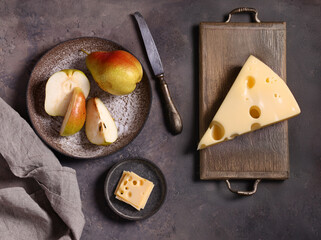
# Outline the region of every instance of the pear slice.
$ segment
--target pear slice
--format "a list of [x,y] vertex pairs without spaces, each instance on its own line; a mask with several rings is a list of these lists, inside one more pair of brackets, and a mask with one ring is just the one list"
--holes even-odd
[[79,87],[83,92],[86,99],[88,95],[90,88],[90,84],[88,79],[82,71],[74,69],[66,69],[55,73],[49,78],[46,85],[45,96],[45,110],[49,115],[54,116],[65,116],[72,94],[72,92],[75,87]]
[[62,126],[60,130],[60,135],[63,136],[69,136],[74,134],[81,130],[85,122],[86,118],[86,100],[84,95],[82,91],[79,87],[75,87],[77,88],[74,88],[70,103],[69,103],[67,111],[64,118]]
[[90,98],[87,103],[87,111],[85,131],[88,139],[91,143],[98,145],[109,145],[117,140],[118,136],[117,128],[115,123],[111,115],[106,107],[103,103],[99,98]]

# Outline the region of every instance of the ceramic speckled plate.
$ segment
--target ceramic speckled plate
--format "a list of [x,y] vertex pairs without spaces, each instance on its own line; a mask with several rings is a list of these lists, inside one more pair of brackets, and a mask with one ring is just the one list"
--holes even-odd
[[[152,162],[148,160],[144,159],[131,159],[122,161],[114,165],[108,173],[107,177],[106,177],[104,190],[106,199],[109,206],[116,214],[123,218],[130,220],[141,220],[149,217],[156,213],[164,202],[166,196],[167,188],[166,181],[164,176],[160,169]],[[114,192],[115,192],[118,183],[122,175],[123,171],[131,171],[144,178],[154,183],[154,187],[146,204],[145,208],[139,211],[130,205],[119,200],[115,198]]]
[[[138,134],[142,128],[148,116],[151,104],[151,90],[149,81],[144,71],[143,78],[136,88],[131,94],[122,96],[115,96],[101,90],[94,81],[86,66],[85,62],[86,54],[81,51],[81,48],[88,52],[101,51],[109,51],[123,49],[121,46],[111,41],[98,38],[86,37],[67,41],[58,45],[45,54],[39,61],[34,68],[31,74],[27,90],[27,106],[30,118],[34,128],[40,137],[51,147],[57,151],[68,156],[79,158],[93,158],[106,156],[122,148],[132,141]],[[84,72],[89,79],[91,88],[88,98],[95,97],[99,97],[105,104],[115,120],[119,135],[117,141],[108,146],[97,146],[89,142],[87,138],[83,127],[81,131],[69,137],[60,137],[59,131],[64,117],[52,117],[47,114],[44,109],[45,91],[46,82],[52,74],[63,69],[78,69]]]

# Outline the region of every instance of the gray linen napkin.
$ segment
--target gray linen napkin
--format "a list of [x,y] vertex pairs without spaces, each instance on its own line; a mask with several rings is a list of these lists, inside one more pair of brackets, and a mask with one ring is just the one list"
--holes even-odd
[[6,103],[0,97],[0,239],[8,240],[12,239],[16,240],[21,239],[27,240],[48,239],[80,239],[85,222],[81,207],[81,202],[79,189],[75,170],[66,167],[62,167],[58,160],[50,150],[45,146],[25,120]]

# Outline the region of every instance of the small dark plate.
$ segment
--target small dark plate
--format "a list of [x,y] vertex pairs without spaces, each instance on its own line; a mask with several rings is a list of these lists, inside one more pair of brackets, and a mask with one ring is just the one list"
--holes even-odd
[[[143,78],[136,88],[131,94],[122,96],[115,96],[101,90],[93,79],[85,64],[86,54],[81,51],[82,49],[88,52],[101,51],[111,51],[125,48],[111,41],[99,38],[89,37],[85,37],[71,40],[61,43],[49,51],[38,61],[31,74],[28,85],[27,94],[27,106],[30,119],[35,130],[38,134],[47,144],[60,153],[76,158],[94,158],[106,156],[119,150],[128,144],[136,137],[143,127],[148,116],[151,104],[151,90],[149,81],[144,71]],[[73,135],[68,137],[63,137],[58,134],[63,121],[63,117],[52,117],[47,114],[44,109],[45,93],[45,88],[48,78],[54,73],[63,69],[78,69],[84,72],[90,81],[90,90],[88,98],[95,97],[99,97],[107,107],[111,114],[115,120],[118,131],[118,140],[109,146],[98,146],[89,142],[86,136],[84,129]]]
[[[105,185],[104,189],[107,202],[111,209],[118,215],[123,218],[130,220],[141,220],[149,217],[156,213],[159,209],[163,203],[165,199],[167,190],[166,181],[163,174],[159,168],[155,164],[148,160],[144,159],[132,159],[123,161],[122,161],[114,165],[108,173],[105,181]],[[114,192],[121,177],[123,171],[131,171],[144,178],[154,183],[154,187],[146,204],[145,208],[139,211],[133,207],[115,198]]]

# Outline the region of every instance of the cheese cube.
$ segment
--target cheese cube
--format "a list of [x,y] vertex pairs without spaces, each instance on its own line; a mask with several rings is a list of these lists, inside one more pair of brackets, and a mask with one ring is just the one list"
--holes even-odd
[[253,56],[250,56],[247,60],[213,119],[209,127],[199,142],[198,149],[203,149],[211,145],[219,143],[223,141],[230,140],[239,135],[256,130],[265,126],[290,118],[299,114],[300,109],[294,97],[284,81],[265,64]]
[[143,178],[132,172],[126,171],[124,171],[115,191],[116,198],[132,206],[138,210],[143,209],[145,209],[144,208],[151,193],[153,189],[154,185],[151,181],[148,180]]

